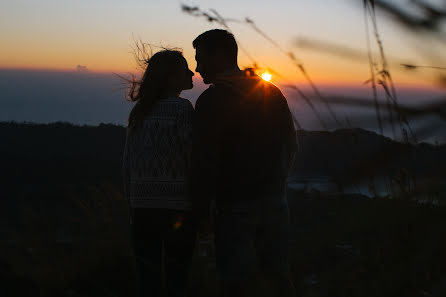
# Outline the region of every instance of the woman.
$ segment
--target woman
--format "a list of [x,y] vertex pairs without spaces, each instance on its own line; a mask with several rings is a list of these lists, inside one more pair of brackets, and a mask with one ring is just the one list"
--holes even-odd
[[187,180],[191,149],[191,135],[193,107],[189,101],[178,96],[182,90],[191,89],[193,72],[189,68],[181,52],[174,50],[161,50],[146,61],[146,70],[140,82],[133,82],[129,95],[131,101],[137,101],[129,116],[123,166],[125,191],[130,206],[137,274],[137,290],[139,296],[162,296],[165,287],[169,296],[186,296],[187,275],[194,248],[195,236],[190,213],[191,207],[188,198]]

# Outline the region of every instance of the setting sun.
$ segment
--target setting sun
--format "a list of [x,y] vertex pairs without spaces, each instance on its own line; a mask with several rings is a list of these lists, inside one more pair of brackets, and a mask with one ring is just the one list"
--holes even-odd
[[266,81],[270,81],[272,77],[270,73],[266,72],[261,75],[262,79]]

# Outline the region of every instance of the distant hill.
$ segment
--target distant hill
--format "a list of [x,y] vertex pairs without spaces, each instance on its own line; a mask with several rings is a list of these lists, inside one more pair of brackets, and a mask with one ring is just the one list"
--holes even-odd
[[[42,216],[75,212],[78,207],[73,200],[83,199],[87,201],[106,199],[110,195],[122,195],[122,180],[121,175],[122,157],[125,141],[125,128],[121,126],[102,124],[98,126],[77,126],[67,123],[42,124],[2,122],[0,126],[0,179],[2,187],[0,202],[0,227],[4,221],[7,227],[14,221],[25,221],[27,215],[25,211],[28,206]],[[362,129],[350,129],[331,132],[305,131],[296,131],[299,142],[299,148],[292,173],[293,177],[328,177],[341,184],[346,184],[359,179],[366,179],[370,176],[395,176],[403,169],[411,176],[417,176],[418,180],[425,178],[440,180],[445,178],[446,146],[435,146],[424,144],[413,146],[396,142],[390,139]]]
[[[1,159],[7,159],[11,157],[38,160],[73,158],[83,158],[99,160],[112,160],[121,157],[125,140],[125,129],[121,126],[110,124],[101,124],[97,126],[79,126],[68,123],[60,122],[49,124],[17,123],[12,122],[0,122],[0,133],[2,140],[0,147]],[[446,145],[439,146],[423,143],[415,147],[397,142],[391,139],[363,129],[341,129],[333,132],[319,131],[309,131],[301,130],[297,131],[299,146],[296,162],[296,170],[304,169],[311,173],[326,174],[327,168],[339,168],[359,161],[368,159],[374,156],[373,161],[377,160],[381,152],[388,152],[384,155],[391,158],[396,162],[410,157],[410,154],[419,153],[424,157],[428,154],[432,154],[437,161],[444,159],[443,154],[446,150]]]
[[[4,181],[17,178],[26,179],[31,176],[43,178],[40,171],[48,169],[52,166],[59,169],[52,172],[45,172],[54,178],[63,178],[57,171],[64,170],[65,174],[71,175],[81,171],[81,178],[104,175],[116,181],[120,180],[120,166],[125,140],[125,127],[108,124],[102,124],[98,126],[77,126],[67,123],[39,124],[26,123],[2,122],[0,126],[0,133],[2,140],[0,147],[0,159],[5,170],[0,174]],[[446,145],[436,146],[424,143],[416,146],[396,142],[391,139],[363,129],[344,129],[331,132],[298,130],[297,135],[299,142],[299,147],[294,166],[293,175],[300,176],[330,176],[342,179],[362,175],[386,173],[392,173],[404,167],[410,171],[423,175],[446,163]],[[104,168],[98,168],[101,163]],[[73,171],[67,172],[68,168]]]
[[101,124],[98,126],[79,126],[68,123],[60,122],[49,124],[15,123],[13,122],[0,122],[0,134],[2,138],[2,143],[0,146],[0,151],[2,158],[7,157],[16,157],[37,160],[72,158],[80,158],[108,160],[112,160],[120,157],[124,146],[125,138],[125,131],[124,127],[110,124]]
[[41,124],[19,123],[8,123],[2,122],[0,126],[0,162],[1,166],[0,175],[0,183],[2,187],[0,198],[0,227],[5,221],[9,227],[12,222],[22,222],[27,220],[26,208],[31,208],[43,217],[56,214],[65,215],[79,207],[72,202],[73,198],[89,200],[98,195],[97,193],[105,188],[109,191],[122,192],[121,173],[121,162],[125,139],[125,129],[121,126],[104,124],[97,126],[77,126],[67,123]]
[[[0,161],[2,165],[1,180],[10,185],[21,183],[29,184],[67,182],[74,183],[82,181],[107,180],[119,186],[121,179],[121,162],[125,139],[125,127],[108,124],[102,124],[98,126],[77,126],[67,123],[42,124],[3,122],[0,125],[0,135],[2,140],[0,146]],[[417,175],[433,175],[440,174],[446,162],[446,146],[435,146],[425,143],[415,146],[400,143],[372,132],[361,129],[345,129],[332,132],[310,131],[298,130],[299,147],[292,174],[296,176],[327,176],[342,180],[377,174],[396,174],[402,167]]]
[[342,180],[382,174],[393,175],[403,168],[414,174],[422,176],[441,172],[446,164],[446,145],[436,146],[424,143],[415,146],[394,141],[391,139],[363,129],[343,129],[332,132],[310,131],[296,131],[299,142],[299,148],[294,165],[293,174],[297,176],[330,176]]

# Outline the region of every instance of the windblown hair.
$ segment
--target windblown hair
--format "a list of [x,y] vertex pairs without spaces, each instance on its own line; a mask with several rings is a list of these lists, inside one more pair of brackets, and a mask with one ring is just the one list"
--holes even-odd
[[235,39],[233,34],[225,30],[219,29],[214,29],[205,32],[199,35],[193,42],[193,48],[201,47],[210,53],[215,53],[218,49],[225,55],[226,55],[231,62],[237,62],[238,47]]
[[128,100],[136,103],[130,113],[128,121],[128,132],[131,134],[135,132],[141,124],[146,116],[148,115],[159,100],[162,99],[169,90],[169,76],[179,70],[181,63],[184,59],[181,51],[165,49],[154,54],[149,58],[142,61],[146,66],[145,71],[141,80],[133,80],[128,95]]

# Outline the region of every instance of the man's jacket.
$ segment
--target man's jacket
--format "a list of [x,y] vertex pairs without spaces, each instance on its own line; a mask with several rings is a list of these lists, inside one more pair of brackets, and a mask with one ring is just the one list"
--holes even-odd
[[217,81],[201,94],[196,103],[193,124],[193,139],[191,189],[191,197],[195,212],[204,216],[209,208],[209,202],[215,198],[217,207],[226,206],[246,200],[254,200],[266,195],[277,195],[279,199],[285,188],[285,181],[289,174],[297,147],[295,130],[292,116],[285,98],[276,86],[263,80],[257,76],[249,76],[242,71],[221,76]]

